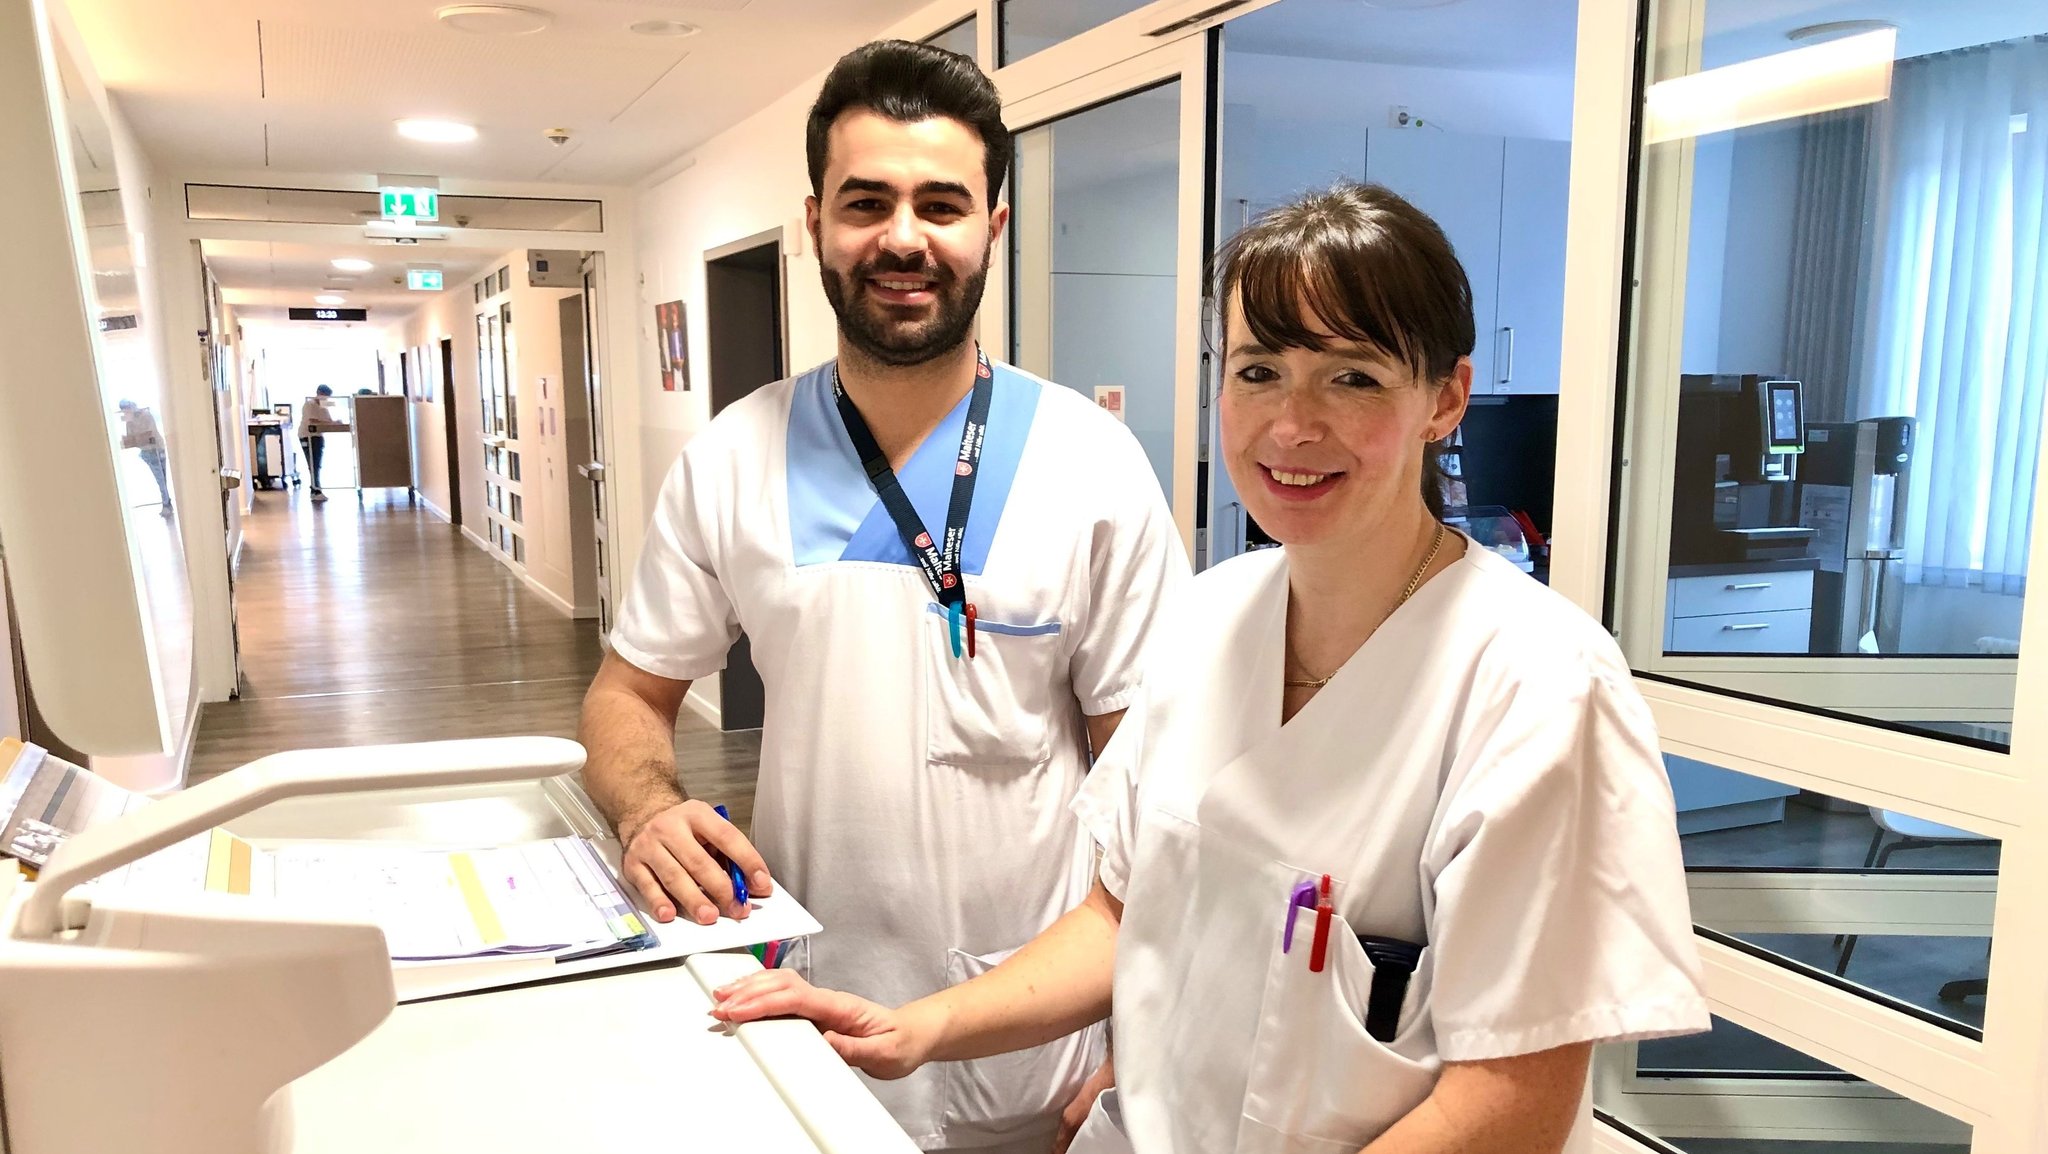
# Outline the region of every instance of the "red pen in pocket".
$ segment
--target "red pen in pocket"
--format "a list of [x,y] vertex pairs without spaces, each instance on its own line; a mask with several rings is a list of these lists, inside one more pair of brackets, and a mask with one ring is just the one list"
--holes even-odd
[[1310,959],[1310,972],[1321,973],[1324,968],[1333,910],[1331,894],[1331,876],[1326,874],[1321,877],[1315,928]]

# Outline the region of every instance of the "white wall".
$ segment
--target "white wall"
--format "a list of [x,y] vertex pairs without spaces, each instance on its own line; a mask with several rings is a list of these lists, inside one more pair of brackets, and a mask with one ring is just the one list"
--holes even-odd
[[1789,313],[1794,228],[1799,192],[1800,124],[1795,121],[1740,130],[1734,145],[1730,169],[1731,204],[1724,264],[1720,342],[1721,372],[1782,372]]
[[1052,294],[1053,322],[1051,379],[1091,397],[1098,383],[1125,386],[1125,422],[1144,448],[1164,491],[1172,490],[1175,402],[1174,355],[1178,166],[1141,172],[1108,182],[1090,182],[1061,151],[1055,135]]
[[1783,371],[1789,313],[1794,226],[1799,192],[1800,122],[1794,121],[1717,134],[1699,141],[1695,151],[1690,242],[1687,267],[1686,315],[1681,372],[1773,373]]
[[1451,133],[1557,140],[1570,140],[1573,97],[1571,74],[1551,75],[1462,70],[1278,56],[1225,50],[1223,65],[1223,99],[1226,106],[1243,105],[1257,109],[1260,132],[1277,126],[1326,125],[1350,131],[1391,127],[1390,108],[1397,105]]
[[[414,314],[379,334],[391,392],[399,391],[398,355],[401,350],[424,359],[436,385],[431,400],[422,399],[416,367],[411,418],[416,484],[422,499],[445,518],[450,510],[446,422],[455,419],[463,502],[461,523],[479,537],[487,537],[481,418],[475,316],[509,302],[514,322],[510,373],[516,389],[518,441],[507,446],[521,455],[522,520],[517,529],[526,544],[524,575],[554,605],[594,615],[594,604],[579,603],[571,531],[574,514],[569,480],[574,476],[563,389],[568,374],[562,361],[558,302],[581,290],[528,287],[525,283],[526,253],[516,249],[490,261],[484,276],[506,266],[512,270],[509,291],[477,305],[473,289],[480,276],[427,298]],[[445,337],[453,340],[456,403],[450,409],[447,386],[438,378],[439,343]]]
[[[683,445],[710,417],[704,252],[778,227],[783,233],[787,367],[799,373],[837,355],[837,324],[820,286],[818,262],[803,224],[804,199],[811,192],[803,154],[806,114],[825,75],[821,71],[762,110],[687,155],[639,191],[634,236],[640,282],[634,322],[637,361],[646,368],[635,377],[615,370],[606,395],[632,391],[639,406],[639,479],[651,513],[661,484]],[[666,392],[660,386],[653,311],[655,304],[679,299],[685,302],[690,372],[690,391]],[[935,13],[936,4],[873,37],[918,39],[956,20],[958,12]],[[700,681],[689,694],[694,707],[715,717],[719,705],[716,678]],[[623,594],[638,552],[622,546],[618,550]],[[635,433],[607,414],[616,445]],[[614,351],[613,363],[632,363]]]
[[1724,279],[1729,226],[1734,148],[1733,134],[1721,133],[1698,140],[1694,147],[1692,191],[1680,371],[1687,374],[1709,374],[1719,371]]
[[690,370],[689,391],[665,392],[652,368],[641,380],[613,384],[636,389],[642,403],[641,464],[648,493],[655,493],[684,442],[708,419],[710,398],[703,252],[772,229],[782,229],[790,369],[798,372],[836,355],[836,322],[821,289],[816,258],[802,223],[809,184],[804,161],[804,123],[816,87],[814,82],[792,92],[693,153],[686,170],[643,191],[638,220],[641,281],[635,325],[644,365],[655,366],[653,306],[679,298],[685,302]]
[[[464,501],[462,522],[476,528],[482,521],[482,463],[477,355],[472,280],[427,297],[413,315],[386,332],[387,359],[395,364],[397,350],[410,350],[426,358],[425,373],[416,372],[410,424],[417,491],[430,508],[445,519],[452,517],[451,476],[446,430],[449,419],[457,421],[457,462]],[[452,340],[453,381],[441,379],[440,342],[445,338]],[[432,381],[430,398],[418,382]],[[450,406],[451,385],[456,404]]]
[[[639,432],[640,469],[650,511],[668,470],[685,443],[709,418],[710,383],[703,252],[772,229],[783,229],[787,367],[796,373],[836,356],[837,324],[820,286],[817,261],[802,223],[804,198],[810,193],[803,148],[805,116],[817,90],[814,82],[792,92],[694,152],[687,169],[645,190],[640,200],[638,261],[641,272],[635,327],[643,365],[650,366],[638,381],[613,378],[613,389],[632,388],[640,395],[642,423]],[[690,391],[665,391],[660,387],[653,312],[655,304],[678,299],[685,301]],[[706,678],[691,687],[691,705],[715,717],[719,701],[718,678]],[[631,585],[631,567],[622,572],[621,592]],[[634,430],[616,429],[613,437],[623,440]],[[633,563],[621,553],[621,565]]]

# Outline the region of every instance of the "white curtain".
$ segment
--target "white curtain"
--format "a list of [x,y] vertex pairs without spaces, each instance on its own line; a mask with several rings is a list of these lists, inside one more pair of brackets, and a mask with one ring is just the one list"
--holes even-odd
[[1813,422],[1839,422],[1851,417],[1854,374],[1854,329],[1863,295],[1865,249],[1871,230],[1866,219],[1872,168],[1869,162],[1872,111],[1869,105],[1806,117],[1802,122],[1796,212],[1793,234],[1790,301],[1784,362],[1786,374],[1803,383],[1806,420]]
[[1891,98],[1881,106],[1878,238],[1860,416],[1912,415],[1918,424],[1907,530],[1906,580],[2023,594],[2048,379],[2048,243],[2042,220],[2048,201],[2048,36],[1903,61],[1896,67]]

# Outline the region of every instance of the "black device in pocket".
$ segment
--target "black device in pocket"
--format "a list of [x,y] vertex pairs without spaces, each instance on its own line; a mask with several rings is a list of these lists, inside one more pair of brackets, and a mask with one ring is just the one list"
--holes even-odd
[[1423,945],[1385,937],[1361,933],[1356,936],[1375,969],[1368,998],[1365,1027],[1369,1036],[1382,1043],[1391,1043],[1397,1033],[1401,1010],[1411,978],[1418,964]]

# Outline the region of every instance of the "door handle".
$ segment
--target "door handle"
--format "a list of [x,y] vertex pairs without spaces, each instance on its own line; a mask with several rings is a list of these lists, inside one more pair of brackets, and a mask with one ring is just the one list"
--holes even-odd
[[1769,623],[1751,623],[1749,624],[1729,624],[1723,626],[1724,631],[1762,631],[1770,628]]
[[242,483],[242,476],[239,470],[227,469],[220,469],[219,474],[220,486],[223,491],[231,491],[239,488]]
[[[1497,375],[1497,383],[1504,385],[1511,384],[1513,377],[1513,364],[1515,348],[1515,335],[1513,326],[1503,326],[1497,335],[1496,352],[1500,368]],[[1498,336],[1505,336],[1505,352],[1501,353],[1501,343]]]
[[1772,587],[1772,582],[1751,582],[1749,583],[1733,583],[1725,585],[1726,591],[1751,591],[1768,589]]
[[587,479],[594,481],[600,481],[604,478],[605,466],[600,462],[590,462],[576,467],[579,474]]

